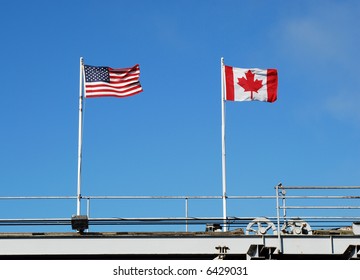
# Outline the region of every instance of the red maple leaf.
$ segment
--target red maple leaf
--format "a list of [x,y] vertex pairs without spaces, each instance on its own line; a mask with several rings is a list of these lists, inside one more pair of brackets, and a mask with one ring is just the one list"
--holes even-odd
[[251,70],[249,70],[245,73],[246,79],[244,77],[240,78],[238,78],[238,84],[243,88],[244,88],[245,93],[246,91],[250,91],[251,93],[251,99],[253,99],[253,92],[255,92],[257,93],[259,89],[261,89],[263,86],[262,81],[257,79],[255,81],[254,78],[255,74],[252,73]]

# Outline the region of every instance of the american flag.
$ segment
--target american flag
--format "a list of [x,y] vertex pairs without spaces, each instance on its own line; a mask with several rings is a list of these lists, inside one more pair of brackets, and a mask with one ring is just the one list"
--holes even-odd
[[120,68],[100,67],[94,66],[84,65],[85,79],[85,97],[101,97],[106,96],[121,97],[125,97],[133,95],[141,92],[142,88],[139,80],[140,72],[140,68],[138,64],[134,66],[129,68]]

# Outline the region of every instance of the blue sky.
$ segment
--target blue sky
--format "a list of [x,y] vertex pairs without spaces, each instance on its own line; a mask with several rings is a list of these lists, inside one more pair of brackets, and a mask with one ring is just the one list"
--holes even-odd
[[[221,151],[220,58],[224,56],[225,64],[237,67],[277,68],[279,73],[278,101],[272,104],[257,102],[230,102],[226,103],[227,155],[227,195],[275,195],[274,186],[281,181],[285,185],[358,185],[360,178],[360,72],[358,67],[360,38],[360,3],[356,1],[239,1],[232,0],[115,1],[1,1],[0,22],[1,52],[1,97],[0,196],[76,196],[78,121],[79,60],[82,55],[86,64],[125,67],[140,63],[143,93],[127,98],[93,98],[85,101],[82,195],[221,195]],[[68,218],[77,211],[73,201],[34,201],[30,202],[0,201],[0,218],[26,218],[55,217]],[[183,216],[183,201],[151,204],[141,211],[142,202],[131,205],[119,202],[98,202],[90,205],[93,217]],[[265,203],[248,201],[229,205],[228,216],[275,216],[275,201]],[[191,215],[222,216],[221,202],[205,204],[201,201],[191,209]]]

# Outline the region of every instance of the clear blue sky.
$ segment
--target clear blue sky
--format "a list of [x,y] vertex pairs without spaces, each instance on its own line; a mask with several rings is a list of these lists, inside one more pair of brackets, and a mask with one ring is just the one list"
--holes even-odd
[[[210,0],[68,1],[22,0],[0,1],[1,75],[1,97],[0,196],[76,196],[78,123],[79,60],[82,55],[86,64],[125,67],[140,63],[143,93],[127,98],[95,98],[86,100],[85,106],[82,195],[221,195],[221,151],[220,58],[224,56],[225,64],[237,67],[277,68],[279,73],[278,101],[272,104],[259,102],[227,102],[227,165],[228,195],[275,195],[274,186],[281,181],[285,185],[358,185],[360,180],[360,72],[359,68],[360,22],[360,1],[262,1]],[[40,201],[19,203],[0,201],[0,218],[26,218],[55,217],[68,218],[77,211],[75,201],[49,202]],[[93,203],[91,209],[93,217],[167,216],[183,216],[183,201],[164,204],[159,203],[140,210],[144,202],[130,206],[123,202]],[[275,216],[275,201],[265,204],[249,201],[242,205],[229,205],[228,216]],[[202,202],[192,208],[190,215],[222,216],[221,202],[209,206]]]

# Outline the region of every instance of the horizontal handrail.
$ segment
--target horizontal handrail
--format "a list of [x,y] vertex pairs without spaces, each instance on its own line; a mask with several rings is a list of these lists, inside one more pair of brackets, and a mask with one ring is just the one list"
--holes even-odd
[[360,206],[280,206],[280,209],[360,209]]
[[279,185],[274,188],[278,187],[281,189],[294,189],[298,190],[305,189],[303,190],[316,189],[321,189],[325,190],[330,189],[360,189],[360,186],[289,186]]
[[38,200],[45,199],[77,199],[77,197],[75,196],[0,196],[0,200],[35,200],[40,199]]
[[[86,212],[90,225],[163,225],[170,224],[177,225],[182,224],[186,225],[186,231],[188,225],[212,223],[217,223],[222,225],[226,222],[228,226],[244,225],[257,217],[243,217],[236,215],[228,216],[225,222],[223,217],[210,217],[192,216],[189,210],[189,201],[210,200],[222,201],[223,197],[219,195],[83,195],[79,198],[86,203]],[[316,193],[313,196],[309,190],[359,190],[360,186],[288,186],[278,185],[276,195],[236,195],[228,196],[225,198],[236,203],[239,201],[240,209],[244,206],[240,202],[246,200],[273,200],[278,203],[276,207],[277,211],[275,216],[267,215],[266,218],[273,222],[277,222],[279,228],[288,220],[293,219],[286,214],[286,210],[332,209],[333,210],[359,210],[360,206],[358,202],[360,195],[345,195],[341,194],[331,195],[320,195]],[[90,203],[96,201],[100,200],[175,200],[184,201],[185,207],[184,216],[176,217],[163,217],[143,218],[139,217],[127,218],[94,218],[90,214]],[[71,224],[71,214],[68,218],[61,218],[13,219],[0,219],[0,225],[67,225]],[[360,222],[360,217],[355,215],[347,216],[339,211],[339,215],[310,215],[305,216],[301,215],[301,219],[306,219],[310,221],[325,223]],[[0,203],[7,200],[11,201],[16,200],[22,201],[27,200],[77,200],[78,196],[48,196],[0,196]],[[295,204],[303,204],[299,201],[315,199],[331,201],[325,204],[332,204],[334,200],[348,201],[350,205],[343,205],[347,203],[341,203],[341,205],[313,205],[287,205],[286,200],[297,200]],[[309,191],[304,195],[289,195],[283,190],[294,190],[295,194],[299,191]],[[279,210],[284,210],[284,214],[280,217]],[[349,200],[356,201],[356,203],[350,203]],[[255,205],[252,201],[250,205]],[[178,213],[177,209],[174,213]]]

